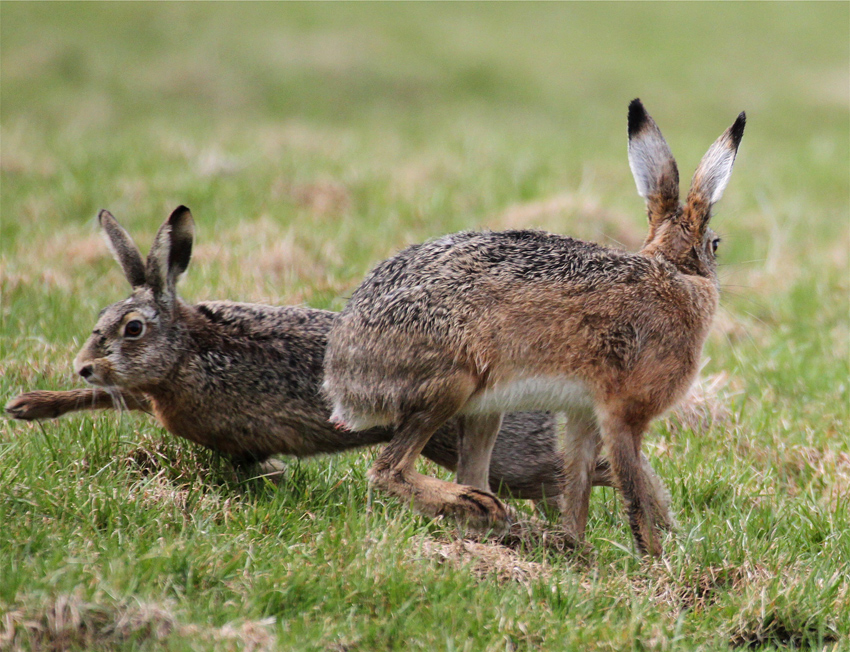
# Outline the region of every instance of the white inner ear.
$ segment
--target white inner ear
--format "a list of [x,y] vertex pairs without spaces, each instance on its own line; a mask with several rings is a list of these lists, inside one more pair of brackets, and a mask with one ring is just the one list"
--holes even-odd
[[702,191],[709,196],[709,201],[712,205],[720,200],[728,184],[737,152],[724,145],[719,147],[713,147],[707,152],[700,165],[695,177],[699,177]]
[[161,284],[163,293],[167,293],[169,289],[168,286],[168,263],[170,247],[170,227],[167,227],[160,230],[152,247],[151,252],[153,256],[157,274]]
[[629,165],[636,183],[638,194],[642,197],[646,198],[658,187],[658,183],[664,170],[669,167],[672,159],[672,154],[666,142],[661,138],[651,133],[629,140],[628,149],[628,155]]
[[638,194],[642,197],[646,198],[649,194],[650,182],[647,167],[648,162],[641,152],[635,151],[637,149],[629,146],[629,165],[636,183]]
[[123,268],[125,266],[123,257],[106,230],[102,228],[101,232],[101,236],[114,260]]

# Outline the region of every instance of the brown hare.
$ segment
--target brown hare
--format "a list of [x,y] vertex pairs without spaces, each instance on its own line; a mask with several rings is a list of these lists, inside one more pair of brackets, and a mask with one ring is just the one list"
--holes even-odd
[[[38,391],[21,394],[7,403],[6,414],[21,420],[55,418],[67,412],[117,407],[152,411],[169,432],[229,456],[238,465],[260,463],[276,453],[302,457],[391,441],[393,431],[382,427],[355,433],[345,432],[328,423],[329,410],[319,390],[327,335],[338,314],[323,310],[218,301],[189,305],[178,298],[174,286],[189,264],[193,239],[193,218],[186,207],[176,209],[158,231],[146,263],[128,234],[108,211],[100,211],[99,221],[112,252],[134,290],[129,298],[106,308],[76,360],[76,372],[94,387],[67,391]],[[490,487],[504,495],[553,502],[563,487],[563,464],[559,450],[555,415],[539,412],[507,414],[492,457]],[[453,420],[439,428],[422,454],[451,471],[456,467],[460,421]],[[601,459],[593,483],[610,486],[610,469]],[[669,509],[669,496],[659,480],[653,497],[664,510]]]
[[[563,450],[565,486],[560,504],[565,534],[579,542],[584,538],[594,463],[604,443],[639,552],[657,554],[661,551],[658,527],[666,521],[651,497],[652,480],[641,461],[640,444],[651,420],[672,406],[687,390],[698,372],[700,353],[720,297],[714,259],[718,239],[708,227],[712,205],[718,201],[727,185],[745,125],[745,113],[709,148],[696,171],[684,206],[680,203],[677,165],[662,134],[639,100],[631,102],[628,113],[629,161],[640,195],[646,199],[650,230],[642,249],[635,254],[540,231],[461,232],[412,246],[376,266],[354,293],[331,329],[325,361],[324,391],[333,405],[332,420],[354,432],[383,425],[397,430],[369,473],[373,483],[429,514],[450,513],[465,519],[499,524],[507,518],[501,502],[489,492],[488,478],[492,451],[504,412],[515,410],[550,410],[567,413],[570,421]],[[437,430],[455,416],[461,425],[456,485],[416,474],[413,463]]]

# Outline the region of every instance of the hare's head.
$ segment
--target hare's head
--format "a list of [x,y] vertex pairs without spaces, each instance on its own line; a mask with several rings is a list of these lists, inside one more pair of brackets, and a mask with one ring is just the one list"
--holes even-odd
[[177,361],[184,329],[178,317],[179,303],[175,290],[178,278],[186,269],[190,261],[193,239],[194,223],[189,209],[180,205],[159,228],[146,262],[129,235],[107,210],[100,211],[98,218],[110,250],[122,269],[133,290],[129,298],[111,305],[102,311],[90,337],[74,361],[75,371],[88,382],[97,386],[143,389],[164,379]]
[[649,220],[649,232],[642,251],[650,255],[661,255],[683,271],[714,278],[716,266],[715,257],[719,240],[714,232],[708,227],[712,207],[721,197],[729,180],[746,121],[745,113],[741,112],[732,126],[717,139],[704,156],[695,173],[684,206],[679,199],[679,179],[677,166],[670,149],[653,119],[648,115],[639,99],[634,99],[629,106],[628,121],[629,144],[628,149],[629,162],[640,195],[645,198]]

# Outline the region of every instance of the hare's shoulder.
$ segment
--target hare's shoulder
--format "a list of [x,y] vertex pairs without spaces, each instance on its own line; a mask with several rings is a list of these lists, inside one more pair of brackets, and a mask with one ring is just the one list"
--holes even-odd
[[324,340],[336,314],[328,311],[295,306],[274,306],[262,304],[221,301],[211,301],[196,304],[193,308],[199,317],[218,330],[231,336],[258,339],[295,339]]

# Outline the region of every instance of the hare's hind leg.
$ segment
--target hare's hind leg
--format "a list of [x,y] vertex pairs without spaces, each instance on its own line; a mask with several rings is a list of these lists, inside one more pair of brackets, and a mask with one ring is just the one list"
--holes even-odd
[[489,479],[490,458],[501,426],[502,414],[496,415],[467,415],[460,417],[458,451],[457,480],[459,484],[471,486],[489,492],[490,488]]
[[417,510],[429,516],[446,515],[479,527],[502,527],[508,522],[508,515],[502,503],[490,492],[425,476],[414,471],[415,461],[426,443],[437,429],[448,418],[445,413],[417,412],[406,418],[399,425],[392,440],[381,453],[369,473],[370,479],[375,486],[404,500],[410,501]]
[[[645,455],[640,452],[641,469],[647,489],[647,495],[654,522],[660,528],[668,531],[677,527],[676,520],[672,513],[672,501],[669,491],[661,478],[656,473]],[[606,457],[600,457],[597,461],[592,482],[593,486],[616,487],[616,481],[610,463]]]
[[669,531],[676,528],[677,524],[672,512],[672,499],[668,489],[661,478],[657,474],[644,454],[640,453],[641,472],[647,493],[648,507],[651,513],[653,523],[662,530]]
[[570,414],[567,427],[562,435],[563,439],[561,449],[564,462],[564,479],[563,490],[558,500],[565,534],[577,544],[583,541],[587,523],[590,495],[597,459],[602,445],[597,424],[593,414]]
[[643,418],[626,418],[621,411],[611,411],[602,414],[601,423],[602,435],[609,452],[609,460],[619,489],[622,494],[632,533],[639,552],[654,555],[661,555],[661,548],[656,521],[660,518],[660,514],[654,512],[654,505],[649,492],[656,490],[655,486],[649,486],[646,468],[641,458],[640,445],[648,420]]

